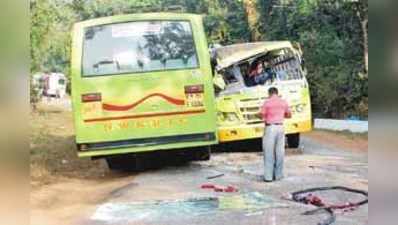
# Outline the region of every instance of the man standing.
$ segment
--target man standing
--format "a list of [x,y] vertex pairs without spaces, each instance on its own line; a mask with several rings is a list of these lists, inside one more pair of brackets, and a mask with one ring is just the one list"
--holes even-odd
[[291,112],[287,102],[278,96],[278,89],[272,86],[268,91],[269,97],[264,103],[261,110],[261,113],[266,125],[265,132],[263,139],[264,165],[264,180],[267,182],[271,182],[274,180],[281,180],[283,177],[284,155],[285,153],[285,139],[284,128],[283,123],[285,118],[291,118]]

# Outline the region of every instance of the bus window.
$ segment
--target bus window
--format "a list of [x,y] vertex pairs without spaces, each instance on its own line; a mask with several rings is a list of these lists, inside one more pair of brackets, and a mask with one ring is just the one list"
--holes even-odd
[[[229,67],[228,69],[224,70],[223,76],[227,84],[230,84],[240,82],[240,77],[243,84],[247,87],[251,87],[259,85],[272,84],[275,79],[280,81],[299,80],[303,80],[303,75],[299,58],[287,49],[279,49],[271,52],[268,52],[263,55],[253,57],[245,60],[238,65]],[[235,70],[234,67],[239,67],[239,71]]]
[[297,57],[290,55],[282,55],[272,60],[274,65],[273,69],[276,75],[277,79],[282,81],[293,80],[299,80],[303,78],[303,76],[300,63]]
[[199,64],[196,51],[190,22],[186,21],[141,21],[139,22],[133,22],[98,26],[86,28],[84,37],[83,56],[83,76],[92,76],[131,73],[146,72],[164,70],[189,69],[197,68]]
[[58,83],[61,85],[65,85],[65,80],[63,79],[59,79]]

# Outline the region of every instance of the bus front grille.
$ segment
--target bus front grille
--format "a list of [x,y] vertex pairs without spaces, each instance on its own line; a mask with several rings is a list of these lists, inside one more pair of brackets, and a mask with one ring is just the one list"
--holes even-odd
[[259,124],[264,122],[259,114],[261,105],[264,100],[264,98],[249,98],[245,99],[241,99],[239,105],[239,109],[245,123],[248,124]]
[[263,123],[263,121],[260,115],[258,115],[258,111],[255,113],[243,113],[242,111],[243,118],[245,122],[245,123],[250,124],[254,124]]

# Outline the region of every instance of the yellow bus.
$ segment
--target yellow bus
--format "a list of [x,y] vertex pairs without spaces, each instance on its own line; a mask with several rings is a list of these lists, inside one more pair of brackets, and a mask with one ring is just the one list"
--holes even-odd
[[304,66],[301,49],[288,41],[277,41],[273,42],[266,42],[239,44],[218,48],[213,51],[213,59],[216,63],[216,71],[214,80],[216,88],[216,100],[218,116],[217,122],[218,128],[219,142],[226,142],[243,140],[262,137],[264,130],[264,122],[259,114],[260,108],[268,96],[268,89],[272,86],[278,88],[281,96],[288,101],[292,111],[292,118],[285,121],[285,130],[289,147],[298,148],[300,141],[300,133],[310,131],[312,127],[311,107],[310,94],[308,83],[306,79],[306,70]]

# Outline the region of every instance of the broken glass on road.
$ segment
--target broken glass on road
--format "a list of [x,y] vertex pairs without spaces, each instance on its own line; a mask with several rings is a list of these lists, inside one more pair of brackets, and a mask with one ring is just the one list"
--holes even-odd
[[160,201],[137,202],[127,203],[107,203],[98,207],[91,219],[96,221],[111,222],[153,221],[166,221],[170,219],[200,216],[211,214],[234,211],[239,211],[250,214],[258,212],[268,208],[282,208],[287,207],[287,205],[271,197],[258,192],[250,192],[238,195],[214,197],[198,198],[182,200]]

